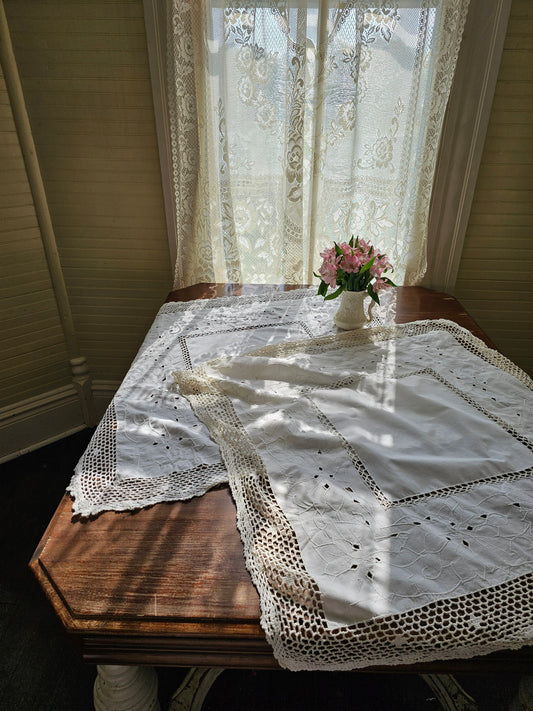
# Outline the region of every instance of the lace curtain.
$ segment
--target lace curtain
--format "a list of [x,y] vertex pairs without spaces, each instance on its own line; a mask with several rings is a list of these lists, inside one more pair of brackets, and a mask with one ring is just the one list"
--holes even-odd
[[393,279],[400,284],[415,284],[424,275],[429,204],[441,129],[469,0],[378,0],[371,4],[357,0],[247,0],[235,5],[228,0],[168,0],[168,100],[177,226],[176,288],[200,282],[311,283],[323,249],[356,233],[388,254],[395,268]]

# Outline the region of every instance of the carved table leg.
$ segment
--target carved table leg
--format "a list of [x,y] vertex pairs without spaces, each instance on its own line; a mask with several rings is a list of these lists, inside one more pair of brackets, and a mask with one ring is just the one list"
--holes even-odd
[[108,665],[100,665],[96,667],[98,671],[94,686],[94,706],[96,711],[160,711],[160,706],[158,700],[158,682],[155,670],[149,667]]
[[510,711],[533,711],[533,676],[525,676],[521,678],[519,685],[518,694],[511,704]]
[[173,696],[169,707],[169,711],[200,711],[204,700],[212,685],[223,670],[223,668],[191,668],[180,686]]
[[478,707],[474,699],[467,694],[457,682],[453,676],[448,674],[422,674],[420,675],[430,687],[445,711],[477,711]]

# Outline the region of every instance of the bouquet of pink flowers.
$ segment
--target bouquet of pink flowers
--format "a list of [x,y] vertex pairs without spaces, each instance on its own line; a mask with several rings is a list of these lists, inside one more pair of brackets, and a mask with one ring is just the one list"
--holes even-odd
[[[318,295],[323,295],[326,301],[337,297],[344,291],[365,291],[379,304],[378,292],[396,286],[389,278],[383,275],[393,269],[386,255],[378,253],[375,248],[364,240],[352,237],[348,243],[344,242],[339,244],[334,242],[334,246],[325,250],[320,255],[324,261],[315,276],[321,279],[318,289]],[[329,286],[336,290],[327,295]]]

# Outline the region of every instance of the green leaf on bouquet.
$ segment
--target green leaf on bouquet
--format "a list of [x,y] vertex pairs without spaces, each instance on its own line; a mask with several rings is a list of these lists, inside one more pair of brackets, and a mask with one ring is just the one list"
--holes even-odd
[[376,258],[376,256],[374,256],[361,268],[359,273],[362,274],[368,271],[372,266]]
[[338,268],[336,278],[336,283],[340,286],[341,286],[345,287],[347,283],[348,277],[348,275],[340,268]]
[[330,300],[335,298],[341,294],[345,289],[344,286],[340,286],[340,287],[330,294],[326,296],[325,295],[325,300]]
[[325,297],[327,293],[328,287],[328,285],[321,278],[321,281],[318,287],[318,289],[317,294]]
[[379,305],[380,303],[378,294],[374,290],[370,284],[368,288],[368,293],[375,302]]

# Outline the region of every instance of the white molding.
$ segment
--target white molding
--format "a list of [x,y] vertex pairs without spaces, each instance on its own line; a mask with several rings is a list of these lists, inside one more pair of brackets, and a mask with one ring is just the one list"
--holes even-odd
[[177,235],[175,201],[173,189],[171,146],[167,107],[166,68],[166,3],[161,0],[143,0],[145,27],[154,106],[155,118],[166,219],[169,249],[172,271],[174,272],[177,253]]
[[437,163],[429,221],[428,246],[428,268],[422,285],[453,294],[459,266],[489,120],[501,59],[512,0],[470,0],[470,6],[443,128],[440,153]]
[[[5,462],[87,428],[77,388],[73,383],[24,400],[14,404],[0,408],[0,463]],[[121,383],[117,381],[101,381],[92,382],[92,399],[95,413],[99,421]]]
[[29,398],[14,405],[0,408],[0,463],[14,458],[81,430],[86,427],[79,397],[76,388],[72,384],[48,392],[36,397]]
[[11,419],[25,416],[29,412],[46,407],[51,404],[69,400],[76,397],[76,391],[73,385],[69,384],[41,394],[20,401],[11,405],[4,406],[0,408],[0,426]]

